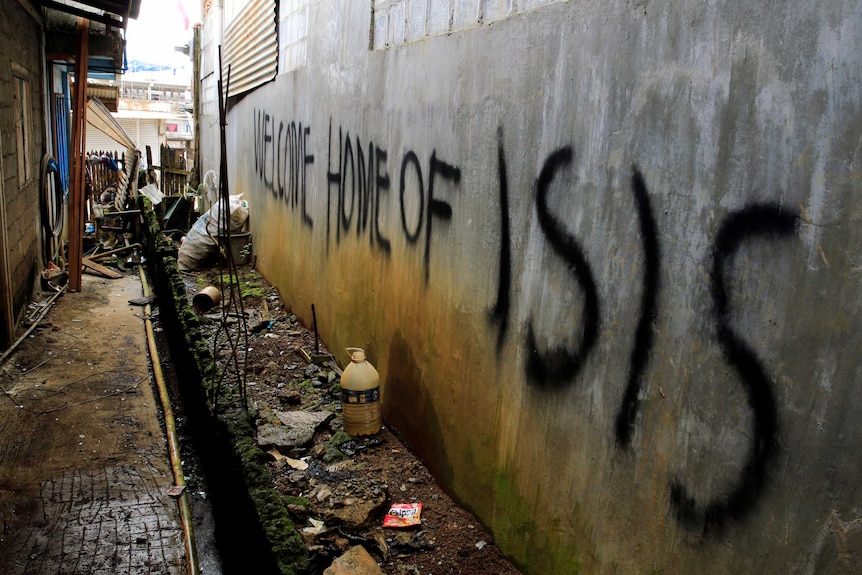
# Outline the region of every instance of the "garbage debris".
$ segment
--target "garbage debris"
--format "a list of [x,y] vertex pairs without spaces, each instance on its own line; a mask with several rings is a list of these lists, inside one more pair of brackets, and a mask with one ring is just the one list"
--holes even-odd
[[156,184],[151,183],[139,189],[138,192],[142,195],[146,197],[151,201],[154,206],[160,204],[164,197],[164,193],[161,192]]
[[[177,263],[179,271],[187,271],[197,269],[203,266],[215,256],[218,250],[218,243],[215,238],[219,236],[219,225],[221,210],[224,202],[220,201],[197,220],[186,236],[179,249]],[[231,232],[240,232],[245,225],[249,214],[247,201],[241,199],[241,194],[229,198],[230,226]]]
[[[247,298],[244,312],[249,326],[261,326],[245,350],[249,364],[249,411],[274,484],[283,496],[287,511],[301,536],[308,555],[307,574],[321,573],[353,546],[362,546],[387,573],[403,575],[471,572],[517,575],[476,521],[453,503],[440,489],[424,466],[386,425],[373,435],[352,435],[344,431],[342,372],[321,341],[320,362],[316,361],[314,334],[270,290],[262,289],[264,295]],[[384,526],[384,517],[394,504],[411,506],[419,502],[432,504],[417,517],[407,518],[395,510],[390,513],[400,525],[415,520],[415,527],[399,528]],[[197,280],[185,283],[189,299],[204,285],[218,285],[218,269],[199,272]],[[202,327],[208,334],[224,328],[221,314],[212,314],[214,322],[202,321]],[[223,362],[231,358],[218,351],[218,356]],[[250,270],[247,277],[259,278]]]
[[278,463],[284,462],[292,468],[300,471],[308,469],[309,465],[306,461],[291,458],[280,453],[278,449],[274,448],[266,452]]
[[197,313],[205,313],[220,303],[221,299],[221,292],[216,286],[207,286],[197,293],[193,298],[192,303],[193,307]]
[[180,497],[186,489],[186,486],[173,485],[167,490],[167,494],[172,497]]
[[421,524],[421,512],[423,507],[422,503],[401,504],[397,503],[391,506],[389,511],[384,518],[383,527],[396,528],[408,527]]

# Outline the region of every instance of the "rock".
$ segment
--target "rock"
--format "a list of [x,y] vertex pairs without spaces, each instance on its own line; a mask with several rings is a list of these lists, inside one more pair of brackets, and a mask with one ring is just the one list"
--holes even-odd
[[317,365],[313,364],[310,364],[305,368],[304,373],[305,377],[309,378],[315,375],[320,369]]
[[297,405],[301,404],[301,394],[294,390],[286,389],[282,389],[278,394],[278,398],[283,404],[292,405]]
[[275,411],[275,414],[282,423],[286,426],[312,426],[315,430],[319,427],[327,422],[334,415],[330,412],[326,411],[317,411],[313,412],[297,410],[295,411]]
[[298,429],[287,427],[283,425],[264,424],[258,427],[257,442],[259,446],[275,446],[280,450],[289,451],[297,447],[304,445],[312,440],[313,436],[313,429],[307,428]]
[[343,555],[334,561],[332,565],[323,572],[323,575],[384,575],[383,571],[379,567],[376,562],[362,546],[357,545],[353,547]]
[[329,498],[333,494],[331,487],[325,484],[323,484],[314,490],[310,496],[315,498],[319,502],[323,502]]
[[262,446],[274,446],[281,450],[286,452],[305,445],[311,442],[317,428],[329,420],[333,414],[329,412],[283,411],[274,411],[274,414],[283,425],[272,425],[268,424],[262,425],[258,428],[257,443]]
[[357,529],[367,524],[375,518],[371,517],[384,506],[386,502],[386,498],[382,495],[378,497],[367,499],[349,498],[342,501],[343,506],[325,510],[324,515],[327,522],[334,524],[342,524],[351,529]]

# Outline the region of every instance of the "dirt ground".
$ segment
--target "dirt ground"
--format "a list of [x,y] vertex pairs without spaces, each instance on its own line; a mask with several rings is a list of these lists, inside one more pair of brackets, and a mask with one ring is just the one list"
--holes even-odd
[[[250,407],[256,412],[258,425],[280,424],[283,412],[323,413],[323,419],[310,439],[283,451],[271,449],[270,470],[279,491],[291,501],[290,512],[308,547],[310,562],[305,575],[319,574],[352,545],[363,544],[387,575],[515,575],[520,572],[506,560],[478,520],[452,501],[393,429],[386,426],[375,436],[356,438],[344,437],[340,393],[340,371],[334,363],[311,364],[302,350],[315,355],[315,334],[299,323],[265,279],[247,266],[238,267],[238,291],[228,311],[247,318],[246,388]],[[228,331],[223,330],[223,314],[216,309],[204,315],[207,332],[223,366],[237,358],[230,350],[228,338],[242,338],[240,324],[231,318]],[[421,525],[405,528],[383,528],[382,521],[393,503],[422,503]],[[184,275],[190,299],[206,285],[222,286],[218,268]],[[321,341],[318,355],[330,354]],[[242,294],[242,310],[236,305]]]
[[152,389],[147,359],[145,334],[140,307],[127,303],[142,296],[140,279],[131,273],[122,279],[110,280],[84,276],[82,292],[61,295],[43,321],[0,367],[0,573],[11,575],[51,573],[76,573],[141,575],[185,573],[185,559],[176,501],[167,494],[174,481],[167,457],[158,401]]

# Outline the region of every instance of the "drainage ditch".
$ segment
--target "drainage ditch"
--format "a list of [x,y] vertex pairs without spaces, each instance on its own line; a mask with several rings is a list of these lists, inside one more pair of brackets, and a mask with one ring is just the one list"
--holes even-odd
[[195,374],[183,369],[184,361],[173,359],[170,351],[185,343],[171,341],[167,334],[170,330],[157,327],[157,344],[164,374],[174,411],[188,493],[190,499],[201,574],[210,575],[236,575],[248,573],[277,574],[279,570],[267,544],[265,534],[258,522],[241,473],[231,461],[231,444],[211,416],[200,390],[200,383]]

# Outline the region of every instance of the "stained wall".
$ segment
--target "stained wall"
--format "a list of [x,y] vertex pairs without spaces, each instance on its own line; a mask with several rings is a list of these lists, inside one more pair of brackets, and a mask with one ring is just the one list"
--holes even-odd
[[[304,53],[291,55],[291,71],[233,103],[226,122],[231,190],[249,199],[257,265],[309,325],[313,303],[321,336],[343,361],[346,346],[363,346],[382,375],[385,418],[412,443],[445,485],[492,529],[496,542],[528,573],[773,573],[858,572],[862,539],[860,380],[862,237],[862,63],[862,11],[858,2],[478,1],[321,1],[283,3],[284,9],[306,9]],[[218,137],[211,121],[203,137]]]
[[4,4],[0,10],[0,164],[0,221],[4,226],[0,239],[0,275],[0,315],[3,319],[0,329],[0,347],[4,348],[14,340],[14,328],[29,303],[37,267],[39,223],[40,165],[44,149],[43,76],[41,59],[42,49],[42,25],[38,11],[26,0],[15,0]]

